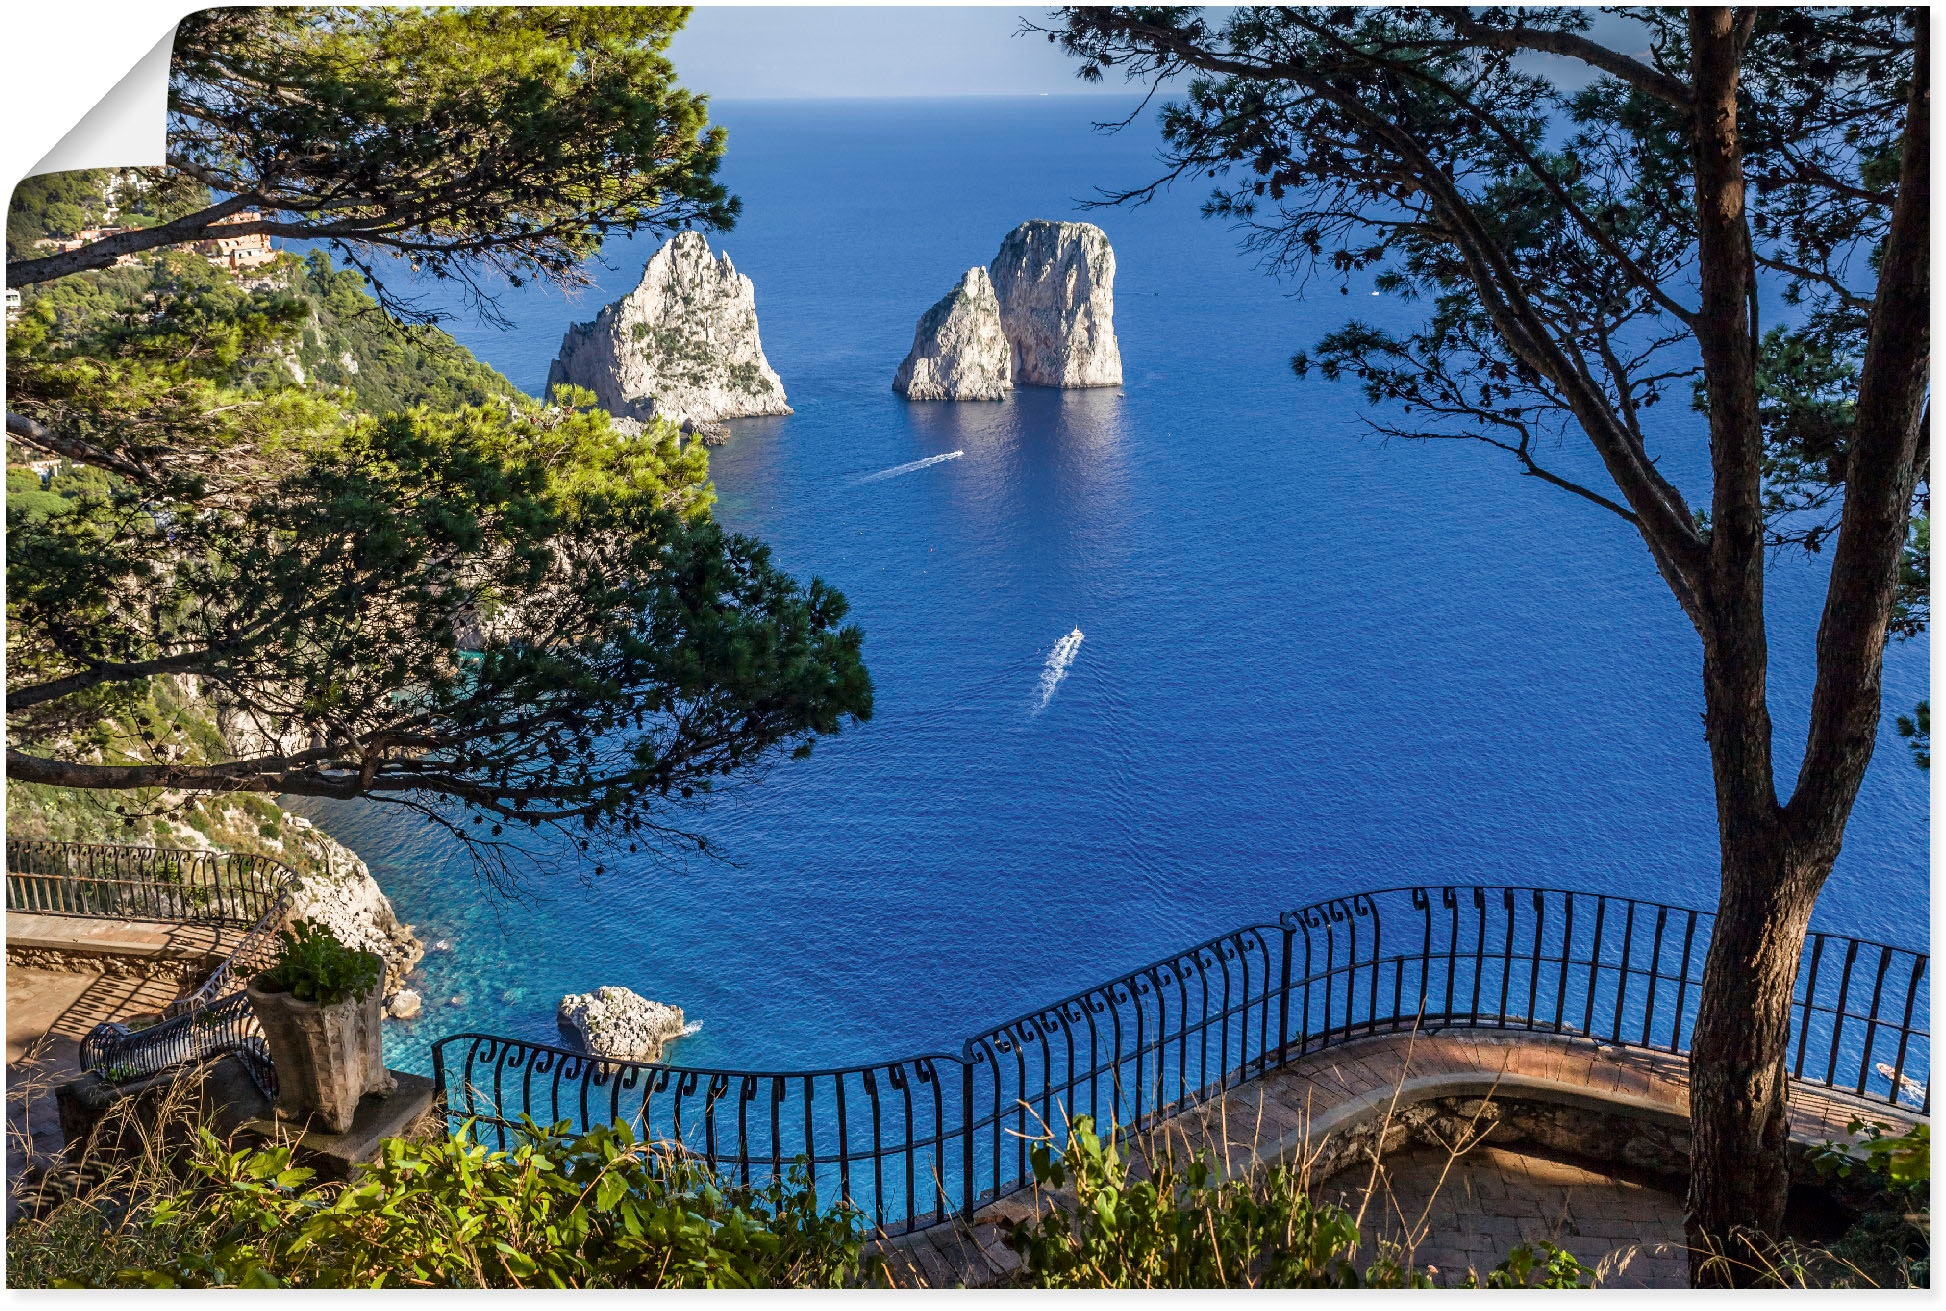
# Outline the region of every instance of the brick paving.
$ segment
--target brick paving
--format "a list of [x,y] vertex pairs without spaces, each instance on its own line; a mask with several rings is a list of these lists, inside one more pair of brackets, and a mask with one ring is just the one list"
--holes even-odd
[[[1682,1056],[1611,1046],[1586,1039],[1512,1031],[1453,1029],[1426,1033],[1378,1035],[1305,1056],[1172,1122],[1193,1143],[1204,1144],[1232,1170],[1313,1155],[1335,1135],[1384,1117],[1390,1108],[1433,1097],[1495,1095],[1566,1100],[1672,1125],[1687,1121],[1688,1063]],[[1645,1250],[1682,1231],[1678,1199],[1674,1231],[1667,1230],[1666,1193],[1527,1152],[1479,1149],[1464,1173],[1471,1189],[1441,1195],[1426,1217],[1427,1252],[1445,1252],[1460,1276],[1496,1245],[1499,1254],[1567,1213],[1575,1232],[1560,1231],[1569,1250],[1599,1257],[1595,1244],[1644,1247],[1619,1283],[1661,1281],[1682,1258]],[[1002,1225],[1030,1213],[1031,1203],[1018,1193],[984,1207],[971,1218],[890,1240],[884,1246],[896,1280],[926,1287],[989,1286],[1007,1279],[1019,1261],[1004,1245]],[[1790,1107],[1792,1137],[1804,1143],[1844,1138],[1848,1122],[1860,1114],[1902,1130],[1923,1120],[1916,1112],[1793,1084]],[[1503,1193],[1506,1204],[1487,1216],[1475,1199]],[[1472,1242],[1483,1219],[1491,1244]],[[1421,1177],[1408,1167],[1402,1177],[1409,1184]]]

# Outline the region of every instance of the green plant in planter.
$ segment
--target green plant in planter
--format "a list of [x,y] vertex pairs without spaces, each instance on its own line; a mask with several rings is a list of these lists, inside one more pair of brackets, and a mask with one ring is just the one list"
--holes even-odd
[[276,962],[256,978],[255,985],[262,992],[288,993],[298,1000],[328,1007],[352,998],[363,998],[381,984],[384,963],[377,954],[348,947],[327,927],[301,919],[279,933],[280,950]]

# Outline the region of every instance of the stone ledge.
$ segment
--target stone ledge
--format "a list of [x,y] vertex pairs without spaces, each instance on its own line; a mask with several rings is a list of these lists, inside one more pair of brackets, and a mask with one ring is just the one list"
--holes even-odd
[[351,1128],[338,1135],[272,1116],[267,1110],[244,1122],[237,1131],[238,1140],[258,1143],[289,1141],[293,1149],[293,1159],[316,1170],[322,1179],[345,1180],[362,1165],[376,1159],[382,1139],[413,1136],[435,1104],[436,1086],[429,1077],[394,1070],[395,1090],[388,1095],[368,1094],[359,1100]]
[[[201,1123],[234,1148],[289,1142],[296,1162],[314,1168],[323,1179],[343,1180],[376,1157],[381,1139],[417,1135],[436,1104],[436,1087],[429,1077],[392,1070],[397,1088],[389,1095],[369,1095],[360,1100],[352,1127],[344,1134],[332,1134],[276,1118],[272,1107],[235,1056],[223,1056],[205,1066],[177,1067],[125,1085],[108,1084],[95,1072],[86,1073],[55,1088],[55,1097],[70,1156],[88,1144],[101,1151],[139,1150],[141,1131],[113,1113],[124,1107],[136,1121],[153,1120],[164,1105],[178,1105],[186,1116],[168,1137],[186,1143],[188,1127]],[[179,1090],[173,1085],[184,1077],[195,1082]]]
[[54,915],[9,911],[6,918],[6,944],[10,954],[19,951],[54,953],[81,956],[107,956],[188,961],[224,958],[244,935],[242,930],[216,926]]

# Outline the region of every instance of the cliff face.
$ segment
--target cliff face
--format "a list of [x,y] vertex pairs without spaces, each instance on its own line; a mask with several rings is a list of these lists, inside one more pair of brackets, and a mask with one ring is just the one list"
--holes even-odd
[[913,400],[999,400],[1012,388],[1011,347],[1003,330],[1000,306],[987,271],[977,266],[967,271],[958,285],[924,314],[917,325],[912,348],[892,382],[894,389]]
[[1012,370],[1015,383],[1061,387],[1118,386],[1122,381],[1121,359],[1113,325],[1114,254],[1103,230],[1091,224],[1029,220],[1009,233],[988,269],[999,303],[1003,327],[1012,347]]
[[[361,859],[304,817],[282,809],[271,796],[246,792],[206,795],[166,790],[153,793],[89,792],[16,784],[7,794],[7,836],[261,856],[288,866],[297,876],[291,915],[328,924],[344,943],[378,953],[386,962],[388,994],[398,988],[425,953],[411,925],[401,923],[391,902]],[[180,674],[154,679],[144,711],[166,728],[182,728],[182,736],[235,759],[304,748],[304,740],[281,734],[216,696],[197,678]],[[124,806],[133,818],[121,822],[114,813]]]
[[779,376],[771,368],[761,349],[752,280],[736,272],[727,254],[713,258],[702,234],[684,231],[670,240],[648,261],[638,287],[602,311],[593,322],[570,326],[548,376],[547,388],[569,383],[593,391],[601,407],[622,419],[645,420],[658,416],[694,424],[736,417],[791,413]]
[[400,923],[393,906],[361,858],[300,816],[292,819],[301,832],[298,842],[309,848],[314,856],[293,892],[291,917],[328,925],[339,940],[349,946],[378,954],[386,964],[385,993],[398,991],[426,953],[412,926]]

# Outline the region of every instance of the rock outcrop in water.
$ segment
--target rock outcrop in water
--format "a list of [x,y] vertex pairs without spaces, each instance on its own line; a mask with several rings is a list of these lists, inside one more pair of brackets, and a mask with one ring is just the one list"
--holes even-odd
[[695,428],[728,418],[791,413],[781,381],[762,352],[751,279],[736,272],[727,254],[713,258],[703,235],[688,230],[675,236],[649,259],[638,287],[589,322],[570,326],[548,375],[547,388],[567,383],[593,391],[599,405],[617,417],[641,421],[660,416]]
[[1104,232],[1093,224],[1031,220],[1010,231],[988,268],[1001,310],[1002,325],[1012,346],[1012,370],[1015,383],[1059,387],[1115,386],[1122,382],[1121,360],[1113,326],[1114,255]]
[[557,1021],[563,1030],[572,1033],[591,1054],[616,1060],[656,1062],[660,1059],[666,1044],[685,1034],[684,1015],[680,1008],[649,1000],[624,987],[604,986],[588,994],[571,994],[562,999],[557,1012]]
[[919,320],[912,349],[895,377],[893,388],[911,399],[1000,399],[1015,385],[1088,387],[1120,385],[1123,373],[1113,323],[1114,254],[1103,231],[1092,224],[1031,220],[1010,231],[987,270],[971,269],[954,290]]
[[1012,389],[1011,346],[1003,330],[999,303],[987,270],[977,266],[968,270],[956,287],[926,312],[917,325],[912,348],[894,378],[893,389],[913,400],[999,400]]

